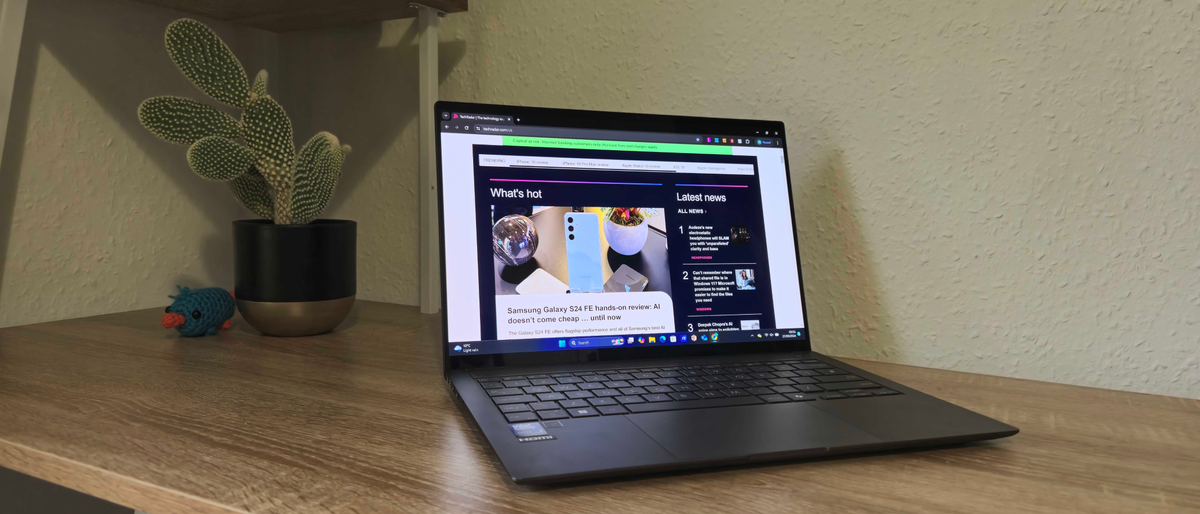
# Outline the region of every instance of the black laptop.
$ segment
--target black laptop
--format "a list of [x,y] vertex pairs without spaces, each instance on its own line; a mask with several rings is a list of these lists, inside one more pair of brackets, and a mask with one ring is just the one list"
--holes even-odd
[[1017,434],[1017,429],[812,351],[812,336],[807,323],[784,126],[781,122],[615,113],[442,102],[436,103],[445,375],[516,483],[544,483],[675,469],[816,457],[993,439]]

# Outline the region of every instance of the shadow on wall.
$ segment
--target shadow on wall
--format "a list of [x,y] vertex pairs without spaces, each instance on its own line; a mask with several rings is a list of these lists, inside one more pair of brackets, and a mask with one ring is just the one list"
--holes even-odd
[[901,351],[895,340],[887,310],[881,299],[877,285],[878,278],[871,268],[869,254],[858,217],[857,198],[849,181],[841,151],[827,149],[824,157],[817,160],[811,173],[793,176],[793,186],[796,203],[808,312],[815,339],[814,350],[833,355],[887,361],[900,361]]
[[[123,136],[134,142],[139,154],[122,157],[133,163],[143,159],[164,172],[183,199],[196,207],[211,224],[187,229],[201,232],[197,252],[206,276],[232,286],[232,243],[229,230],[232,220],[255,217],[237,202],[225,184],[200,179],[186,164],[184,147],[157,139],[139,124],[136,112],[141,102],[153,96],[174,95],[192,98],[238,114],[208,98],[175,69],[161,42],[167,23],[181,16],[164,9],[127,2],[98,2],[75,0],[40,0],[29,5],[3,160],[0,164],[0,281],[2,285],[30,119],[39,54],[43,49],[57,60],[124,132]],[[327,212],[332,212],[346,201],[368,173],[411,173],[411,191],[396,191],[398,216],[416,221],[416,174],[409,170],[375,170],[376,164],[394,145],[403,128],[417,119],[416,25],[407,21],[280,35],[216,23],[211,26],[227,41],[251,74],[266,67],[272,75],[270,94],[278,96],[294,122],[298,147],[319,130],[328,130],[355,147]],[[465,42],[440,45],[443,78],[465,54]],[[201,277],[176,275],[177,283],[200,285]],[[387,28],[402,36],[394,43],[384,45]],[[291,45],[276,54],[276,41]],[[413,151],[411,171],[416,169],[417,155]],[[62,174],[65,170],[43,170]]]
[[[234,199],[226,184],[207,181],[195,175],[186,164],[184,147],[157,139],[141,126],[137,119],[137,107],[147,98],[160,95],[178,95],[216,104],[195,88],[173,66],[161,42],[166,25],[172,19],[165,10],[122,2],[83,2],[68,0],[39,0],[28,7],[4,157],[0,167],[0,260],[0,284],[3,279],[6,252],[12,226],[16,196],[27,133],[39,52],[44,48],[70,72],[73,79],[84,86],[94,100],[123,130],[123,135],[134,141],[142,155],[127,158],[134,163],[143,156],[166,174],[187,201],[196,206],[221,234],[228,234],[232,220],[253,216]],[[229,237],[209,237],[204,244],[218,247],[203,249],[204,265],[213,277],[227,277],[232,285],[231,255],[232,243]],[[265,67],[262,59],[249,59],[245,64]],[[136,183],[110,186],[136,188]],[[222,256],[220,262],[208,262],[215,255]],[[65,170],[43,170],[48,173],[61,173]],[[191,226],[189,230],[202,230],[206,228]],[[180,277],[184,284],[191,277]]]
[[[399,134],[418,116],[418,80],[417,23],[411,20],[399,20],[364,26],[351,26],[281,34],[281,73],[287,102],[286,107],[294,125],[299,145],[318,131],[329,131],[354,149],[346,160],[336,192],[330,201],[327,212],[337,211],[345,204],[369,172],[393,174],[400,170],[376,169],[387,153],[396,151]],[[466,54],[465,41],[439,43],[439,84]],[[416,223],[417,156],[415,143],[408,159],[411,163],[411,190],[390,193],[411,196],[412,205],[408,217]]]

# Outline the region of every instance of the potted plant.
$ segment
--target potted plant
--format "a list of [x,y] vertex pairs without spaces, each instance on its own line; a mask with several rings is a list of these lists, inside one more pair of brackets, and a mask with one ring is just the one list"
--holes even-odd
[[656,214],[657,209],[631,207],[627,208],[615,207],[603,208],[605,216],[603,225],[605,236],[610,247],[615,251],[623,255],[634,255],[641,251],[644,246],[648,236],[648,226],[646,222],[649,217]]
[[223,41],[203,23],[183,18],[168,25],[165,38],[169,56],[186,77],[211,98],[240,111],[240,120],[214,107],[187,98],[164,96],[147,99],[138,109],[139,120],[150,132],[165,140],[189,146],[186,156],[190,168],[206,179],[228,182],[235,197],[247,208],[264,219],[234,221],[235,293],[238,309],[249,324],[267,335],[288,336],[311,335],[330,331],[345,318],[353,304],[356,291],[356,225],[355,221],[315,219],[327,204],[338,181],[343,161],[350,149],[329,132],[319,132],[296,152],[291,123],[281,105],[268,94],[266,70],[260,71],[251,85],[242,65]]

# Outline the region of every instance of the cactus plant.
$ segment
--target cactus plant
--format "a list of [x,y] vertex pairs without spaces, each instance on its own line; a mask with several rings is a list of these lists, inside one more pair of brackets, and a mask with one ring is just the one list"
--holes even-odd
[[326,206],[340,177],[341,167],[350,148],[328,132],[319,132],[297,152],[291,123],[282,106],[267,93],[268,76],[266,70],[260,71],[251,84],[242,65],[223,41],[203,23],[189,19],[181,19],[169,24],[165,35],[166,48],[173,62],[190,81],[211,98],[241,111],[240,121],[219,109],[187,98],[168,96],[149,98],[138,107],[138,120],[153,134],[168,141],[189,146],[186,155],[189,166],[203,178],[228,182],[236,198],[257,215],[274,220],[275,224],[305,224],[315,219]]

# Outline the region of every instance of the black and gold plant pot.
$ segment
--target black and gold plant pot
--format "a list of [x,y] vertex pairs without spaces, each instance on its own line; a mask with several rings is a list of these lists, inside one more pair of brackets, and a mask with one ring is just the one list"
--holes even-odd
[[235,296],[238,309],[247,323],[264,334],[272,336],[306,336],[330,332],[344,320],[352,308],[356,293],[356,221],[318,219],[304,225],[277,225],[269,220],[242,220],[234,222],[235,264]]

